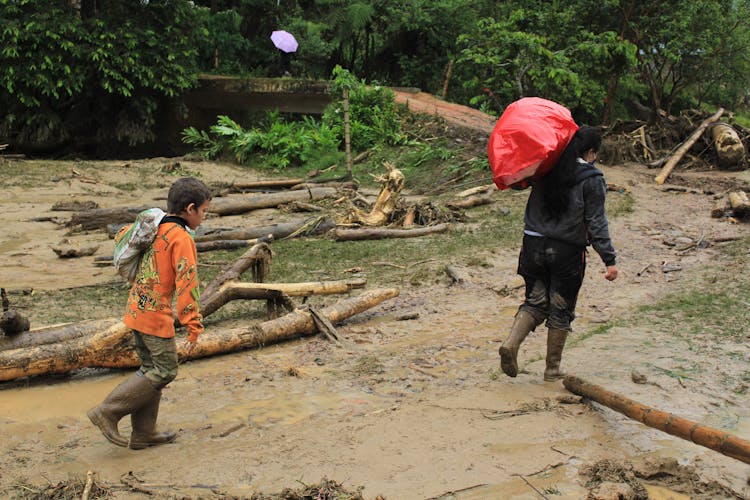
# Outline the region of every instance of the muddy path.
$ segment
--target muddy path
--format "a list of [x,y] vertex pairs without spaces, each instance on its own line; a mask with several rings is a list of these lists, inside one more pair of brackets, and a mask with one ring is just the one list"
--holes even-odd
[[[435,498],[585,498],[590,488],[584,469],[603,460],[636,465],[651,498],[748,498],[750,466],[699,446],[646,427],[602,407],[572,399],[561,383],[543,383],[545,336],[543,328],[532,334],[520,351],[521,374],[513,380],[501,375],[497,351],[522,297],[515,271],[517,247],[479,256],[482,267],[452,263],[467,279],[452,286],[446,276],[421,286],[403,286],[400,296],[339,326],[339,331],[353,346],[343,350],[318,337],[182,364],[177,380],[165,389],[159,424],[180,432],[176,443],[138,452],[114,447],[92,428],[84,413],[130,373],[85,371],[72,376],[0,385],[0,485],[52,483],[96,471],[99,480],[115,485],[130,471],[156,497],[191,498],[249,497],[255,492],[276,492],[326,477],[363,490],[364,498],[412,499]],[[603,264],[591,253],[575,324],[562,364],[567,371],[638,401],[750,439],[750,396],[740,388],[750,357],[747,342],[722,343],[676,335],[679,325],[668,331],[624,321],[593,335],[583,335],[608,322],[637,315],[638,307],[707,279],[706,270],[722,264],[718,245],[683,250],[691,242],[747,234],[749,226],[710,218],[711,195],[661,191],[653,184],[653,171],[633,165],[602,167],[609,181],[632,191],[634,210],[610,221],[622,276],[613,284],[603,280]],[[60,199],[95,198],[104,206],[134,205],[155,200],[165,189],[157,183],[137,192],[115,187],[133,167],[113,162],[84,172],[99,179],[93,185],[72,177],[52,183],[13,187],[0,205],[6,236],[0,243],[2,281],[14,283],[13,288],[56,287],[109,282],[116,278],[110,268],[92,268],[94,256],[62,262],[48,249],[62,237],[58,226],[28,220],[50,215],[49,206]],[[240,173],[228,165],[197,163],[184,165],[207,180],[236,178]],[[683,174],[679,181],[697,187],[715,184],[717,173]],[[122,488],[112,493],[115,498],[147,497]],[[747,174],[734,174],[727,182],[748,183]],[[648,383],[634,384],[633,371],[646,375]],[[72,237],[78,244],[101,236],[81,235]],[[258,221],[274,219],[273,213],[259,213]],[[105,241],[97,254],[111,252]],[[397,319],[411,312],[417,319]]]

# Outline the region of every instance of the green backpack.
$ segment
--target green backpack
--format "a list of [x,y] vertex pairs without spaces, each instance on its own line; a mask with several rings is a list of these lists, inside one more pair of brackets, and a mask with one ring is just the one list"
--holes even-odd
[[151,208],[138,213],[134,223],[119,232],[115,239],[115,246],[113,258],[114,266],[118,273],[130,283],[134,282],[144,251],[152,244],[158,231],[159,225],[166,213],[158,208]]

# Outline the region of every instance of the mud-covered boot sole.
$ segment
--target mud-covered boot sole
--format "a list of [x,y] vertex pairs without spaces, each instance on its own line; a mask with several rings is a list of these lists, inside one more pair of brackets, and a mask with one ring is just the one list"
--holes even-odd
[[125,438],[118,434],[114,434],[106,430],[106,420],[98,412],[95,407],[87,412],[87,415],[89,419],[102,433],[106,439],[117,446],[126,447],[128,446],[128,442]]

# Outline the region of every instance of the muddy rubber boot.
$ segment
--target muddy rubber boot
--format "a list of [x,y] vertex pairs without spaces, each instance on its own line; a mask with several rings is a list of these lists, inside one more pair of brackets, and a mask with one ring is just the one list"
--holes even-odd
[[89,410],[87,414],[90,420],[112,444],[124,447],[128,447],[128,439],[119,434],[118,423],[124,416],[132,413],[143,406],[153,394],[144,390],[150,388],[153,392],[153,388],[145,377],[138,375],[132,375],[115,388],[99,405]]
[[560,366],[562,354],[568,333],[568,330],[563,330],[550,328],[548,332],[547,345],[546,368],[544,374],[544,381],[554,381],[563,378],[566,373],[560,370]]
[[161,390],[157,390],[152,387],[154,396],[147,404],[137,411],[131,414],[131,419],[133,431],[129,443],[130,448],[136,450],[171,442],[176,438],[176,433],[170,431],[156,432],[156,425],[161,397]]
[[530,332],[539,324],[532,314],[524,310],[519,310],[516,315],[509,336],[503,343],[499,350],[501,358],[501,367],[504,373],[511,377],[516,377],[518,372],[517,357],[518,350],[521,344]]

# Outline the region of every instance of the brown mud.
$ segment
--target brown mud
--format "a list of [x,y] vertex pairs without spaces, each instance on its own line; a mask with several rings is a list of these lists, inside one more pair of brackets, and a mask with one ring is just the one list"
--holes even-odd
[[[84,414],[130,373],[85,371],[65,378],[30,380],[0,385],[0,491],[24,491],[11,486],[55,484],[94,471],[115,498],[148,497],[124,486],[120,478],[136,476],[142,489],[158,497],[185,498],[248,497],[257,492],[277,492],[330,478],[370,499],[479,498],[584,498],[595,488],[631,488],[634,498],[675,498],[750,498],[749,465],[634,422],[608,409],[572,398],[560,383],[543,383],[545,332],[540,327],[520,349],[520,375],[512,380],[499,372],[498,350],[523,295],[515,271],[517,247],[477,256],[486,264],[475,268],[452,263],[467,279],[453,286],[448,278],[401,289],[400,296],[341,325],[337,331],[354,345],[343,350],[318,337],[183,364],[177,379],[164,392],[159,425],[180,432],[176,443],[139,451],[114,447],[95,430]],[[608,181],[632,190],[633,212],[611,219],[611,229],[619,257],[620,278],[612,284],[603,279],[603,264],[591,252],[573,333],[563,356],[563,369],[646,404],[750,439],[750,395],[736,385],[750,360],[748,343],[691,338],[649,328],[618,325],[585,339],[582,334],[678,290],[700,285],[709,266],[722,266],[717,245],[680,250],[690,242],[748,234],[748,225],[710,218],[711,195],[660,191],[653,181],[654,171],[638,165],[602,166]],[[0,242],[0,283],[9,289],[52,289],[113,282],[118,278],[110,267],[93,267],[94,257],[111,254],[112,243],[97,232],[67,236],[74,245],[100,244],[94,256],[60,260],[51,249],[66,232],[53,222],[32,222],[33,217],[65,217],[49,208],[57,201],[94,200],[103,207],[148,205],[163,196],[173,176],[145,189],[129,192],[115,187],[133,175],[137,162],[98,162],[75,167],[93,183],[65,174],[58,181],[8,188],[0,204],[3,232]],[[180,161],[207,181],[249,180],[247,172],[225,164]],[[730,183],[748,184],[749,173],[681,172],[680,181],[693,187],[711,187],[718,176]],[[206,225],[257,225],[280,221],[276,211],[258,211],[251,220],[239,216],[206,220]],[[157,170],[172,159],[143,160]],[[634,384],[632,372],[645,374],[649,383]],[[669,375],[692,366],[689,378]],[[121,430],[127,434],[131,424],[123,420]],[[397,320],[410,313],[417,319]]]

